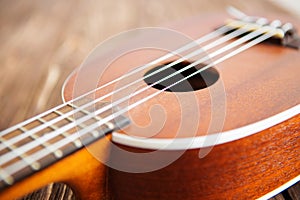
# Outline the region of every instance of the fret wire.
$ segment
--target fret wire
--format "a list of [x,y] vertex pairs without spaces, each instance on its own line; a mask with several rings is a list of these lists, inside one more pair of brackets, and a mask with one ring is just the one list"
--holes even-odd
[[[73,140],[74,145],[79,148],[82,147],[82,142],[78,139],[74,141]],[[65,137],[69,137],[71,135],[67,132],[63,132],[63,134]],[[55,111],[54,112],[61,116],[63,115],[63,113],[57,110]],[[73,118],[69,117],[66,117],[67,120],[71,122],[74,122]],[[82,125],[78,125],[82,128],[85,128],[80,126]]]
[[[77,123],[73,122],[71,123],[66,125],[62,127],[58,130],[57,131],[52,133],[52,134],[45,135],[35,142],[34,141],[26,144],[18,148],[22,149],[21,150],[26,152],[35,147],[43,142],[44,142],[53,138],[70,129],[77,125],[75,124]],[[26,136],[31,134],[30,131],[34,130],[32,129],[26,133],[18,136],[24,136],[17,139],[23,138],[27,137]],[[12,153],[10,152],[6,154],[3,156],[9,157],[13,155],[11,155]],[[85,116],[84,119],[79,119],[82,121],[89,117],[90,116]],[[68,138],[70,137],[65,137],[71,142],[73,142],[74,141]],[[12,143],[11,140],[8,142]],[[60,117],[62,117],[61,115]],[[14,139],[16,139],[15,137]]]
[[[63,152],[59,149],[57,149],[53,148],[49,142],[44,142],[40,145],[46,148],[57,158],[61,158],[63,156]],[[28,137],[30,137],[34,140],[38,140],[40,138],[37,135],[33,134],[32,134]],[[21,129],[19,130],[21,130],[25,133],[27,131],[29,131],[24,127]]]
[[[78,140],[73,142],[76,147],[80,148],[82,145],[80,141],[81,140]],[[50,125],[49,127],[55,131],[59,129],[60,128],[54,125]],[[69,137],[71,135],[67,132],[68,131],[64,132],[61,134],[65,137]],[[43,123],[45,123],[47,122],[43,119],[41,118],[37,119]],[[61,112],[57,111],[53,111],[58,114]]]
[[[26,133],[22,135],[19,135],[9,140],[9,142],[13,144],[23,139],[28,135],[33,134],[35,130],[37,132],[42,130],[45,128],[49,127],[50,125],[60,121],[61,120],[65,119],[67,115],[68,116],[72,114],[74,114],[79,110],[73,110],[61,116],[55,118],[48,122],[46,122],[45,126],[41,126],[43,125],[34,128],[30,130]],[[60,134],[61,134],[67,130],[71,128],[72,128],[73,125],[76,125],[74,121],[73,123],[75,124],[69,124],[62,128],[60,128]],[[84,120],[88,120],[89,119],[89,115],[88,115],[83,119],[79,119],[84,122]],[[5,148],[4,146],[0,144],[0,150],[4,149]],[[67,103],[63,105],[66,106],[73,107]],[[112,127],[114,125],[109,125],[109,127]],[[51,112],[54,113],[55,111],[55,110]],[[63,129],[64,127],[65,129],[65,130]],[[84,105],[87,106],[89,105]],[[47,113],[50,114],[52,113]],[[64,130],[61,130],[62,129]]]
[[[41,165],[40,164],[38,161],[32,158],[28,155],[25,153],[20,152],[18,148],[14,145],[6,145],[6,147],[12,151],[9,152],[11,152],[19,157],[23,161],[28,165],[34,170],[39,170]],[[3,159],[3,156],[1,159],[2,163],[5,163],[11,160],[11,158],[10,157],[6,157],[6,159]],[[0,138],[2,143],[4,144],[8,144],[4,142],[8,141],[3,138]]]
[[[13,174],[26,167],[26,164],[24,162],[18,161],[15,163],[11,164],[11,165],[6,167],[5,169],[7,169]],[[54,144],[57,148],[61,148],[68,144],[66,141],[73,140],[73,141],[79,138],[84,135],[79,136],[74,134],[69,137],[57,142]],[[49,155],[49,152],[44,149],[40,150],[42,151],[36,152],[32,155],[37,160],[42,159]],[[85,134],[87,134],[86,132]]]
[[[72,108],[73,107],[77,109],[81,109],[79,110],[81,111],[87,115],[89,115],[93,114],[85,109],[83,109],[73,104],[69,103],[68,106],[69,104]],[[109,127],[107,128],[113,129],[111,130],[115,129],[115,125],[114,127],[113,123],[109,122],[104,123]],[[103,119],[97,115],[96,114],[93,118],[98,121],[100,121]]]
[[[75,119],[70,117],[66,117],[66,119],[70,122],[76,122],[76,120]],[[96,137],[100,134],[98,132],[93,130],[92,132],[91,132],[94,137]],[[83,129],[86,128],[86,125],[82,123],[79,123],[78,126]],[[63,113],[59,111],[54,111],[61,115],[63,115]]]
[[[47,123],[42,125],[29,130],[29,131],[24,134],[21,135],[21,134],[9,140],[9,143],[13,144],[18,142],[25,138],[26,138],[26,136],[33,134],[35,132],[41,131],[42,130],[48,127],[52,124],[59,122],[61,120],[65,119],[65,116],[60,116],[53,119],[49,122],[45,122]],[[66,114],[66,116],[68,116],[75,113],[75,110],[73,110]],[[2,150],[6,147],[5,146],[0,144],[0,150]],[[61,134],[66,131],[65,129],[65,131],[61,131],[60,134]],[[49,114],[54,113],[54,111],[50,112],[52,113],[47,113]],[[67,106],[67,104],[64,104],[64,106]],[[16,130],[21,127],[23,126],[21,126],[16,129]],[[67,127],[71,126],[72,128],[72,125],[70,125]]]
[[27,131],[28,130],[24,127],[23,126],[19,127],[19,131],[20,129],[23,133]]
[[[6,149],[9,145],[10,146],[7,142],[6,144],[6,139],[4,139],[4,138],[0,136],[0,141],[2,145],[3,143],[3,147],[4,145]],[[5,148],[1,149],[2,150]]]

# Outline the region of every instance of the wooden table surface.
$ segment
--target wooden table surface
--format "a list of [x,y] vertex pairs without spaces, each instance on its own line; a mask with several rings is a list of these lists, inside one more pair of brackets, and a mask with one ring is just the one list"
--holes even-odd
[[[278,7],[267,1],[258,0],[246,1],[236,0],[232,1],[224,0],[154,0],[150,1],[144,0],[101,0],[97,1],[87,0],[83,1],[75,0],[33,0],[19,1],[1,0],[0,5],[0,92],[0,110],[1,114],[0,123],[0,131],[61,103],[61,87],[66,78],[83,60],[98,43],[113,35],[133,28],[149,26],[156,26],[206,12],[225,12],[226,5],[234,5],[248,13],[253,14],[268,12],[285,14],[290,13]],[[24,199],[75,199],[71,189],[61,184],[51,184],[39,191],[24,197]],[[300,184],[278,195],[273,199],[299,199],[300,193]]]

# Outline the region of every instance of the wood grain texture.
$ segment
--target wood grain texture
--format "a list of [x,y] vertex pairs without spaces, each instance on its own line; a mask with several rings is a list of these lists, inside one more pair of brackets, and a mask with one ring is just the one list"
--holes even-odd
[[[109,184],[110,194],[116,199],[133,200],[137,196],[143,199],[189,199],[193,200],[202,199],[212,200],[217,199],[256,199],[278,187],[285,182],[285,179],[290,180],[299,174],[300,165],[298,157],[296,156],[299,148],[299,139],[292,138],[300,134],[300,127],[294,124],[300,119],[300,114],[294,118],[283,123],[249,137],[224,144],[215,146],[212,150],[205,158],[198,159],[199,149],[189,150],[185,151],[181,157],[164,168],[152,172],[142,173],[133,173],[121,172],[117,170],[109,169]],[[116,149],[111,149],[111,162],[118,162],[118,166],[128,166],[139,169],[143,168],[147,169],[147,166],[160,161],[160,159],[165,160],[179,153],[175,151],[161,151],[152,156],[150,162],[147,153],[144,157],[136,158],[126,154]],[[145,152],[145,151],[124,146],[125,150],[136,152]]]
[[[186,1],[172,0],[152,1],[125,0],[113,1],[35,1],[17,1],[2,0],[0,8],[0,39],[1,43],[0,52],[0,87],[1,109],[0,130],[4,129],[23,120],[61,103],[60,90],[63,82],[70,72],[78,66],[93,47],[110,36],[129,29],[146,26],[156,26],[203,12],[217,11],[224,12],[224,6],[229,4],[238,6],[251,14],[251,10],[268,10],[275,13],[284,11],[265,2],[257,0],[249,2],[239,1],[221,1],[215,0],[205,1],[190,0]],[[50,185],[40,191],[23,198],[26,199],[71,199],[75,197],[70,190],[58,185]],[[299,184],[282,194],[278,195],[275,199],[285,198],[289,196],[293,199],[299,199]]]

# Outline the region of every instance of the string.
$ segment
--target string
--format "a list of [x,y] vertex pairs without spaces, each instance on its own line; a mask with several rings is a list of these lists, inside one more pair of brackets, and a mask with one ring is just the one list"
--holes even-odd
[[[12,138],[6,142],[5,146],[6,145],[11,145],[25,138],[29,135],[33,134],[38,131],[42,129],[48,127],[54,123],[60,120],[60,118],[64,119],[65,117],[69,116],[72,111],[69,113],[67,113],[46,123],[45,122],[44,127],[42,125],[40,126],[30,130],[25,133]],[[240,29],[231,33],[226,37],[225,36],[204,47],[203,47],[206,51],[207,50],[242,34],[246,32],[246,29]],[[91,116],[86,116],[80,119],[79,119],[75,122],[69,124],[56,130],[57,135],[62,133],[72,128],[78,124],[78,123],[82,123],[87,120],[93,117]],[[101,97],[78,108],[78,109],[82,109],[108,97],[132,84],[130,84],[125,87],[125,86],[114,91]],[[204,52],[202,51],[204,50],[200,49],[176,61],[169,64],[162,68],[163,69],[169,68],[170,67],[191,57],[199,53]],[[139,93],[149,88],[158,83],[159,83],[172,77],[171,73],[171,77],[169,76],[154,83],[142,89]],[[103,108],[101,111],[102,112],[112,108],[111,106],[115,106],[111,104]],[[137,80],[133,82],[134,83],[138,82],[152,75],[150,73],[149,75]],[[208,56],[201,60],[200,61],[202,62],[207,61],[212,56]],[[187,69],[188,68],[183,68],[181,71],[177,72],[176,71],[173,75],[175,75]],[[126,100],[131,97],[127,97],[125,100],[124,98],[120,101],[122,102]],[[119,104],[120,100],[114,103],[117,104],[115,105]],[[3,144],[0,149],[5,147]],[[223,51],[227,50],[223,48],[224,49]],[[161,69],[158,71],[162,71]],[[51,135],[54,136],[54,134]]]
[[[225,52],[230,49],[235,47],[262,34],[262,30],[258,30],[256,31],[251,33],[228,45],[220,49],[209,55],[209,56],[199,60],[176,72],[156,82],[151,85],[140,90],[134,93],[132,96],[134,96],[164,80],[168,79],[185,70],[203,62],[207,59],[214,57],[220,54]],[[71,124],[69,124],[55,132],[55,133],[39,138],[38,142],[33,141],[23,146],[19,147],[19,151],[22,152],[26,152],[35,147],[52,138],[55,137],[61,133],[59,132],[64,132],[66,127]],[[80,130],[79,135],[82,130],[86,132],[99,126],[100,126],[99,123],[103,124],[116,117],[116,113],[112,115],[108,117],[107,117],[99,122],[89,126],[88,128]],[[130,95],[129,97],[125,97],[113,103],[98,110],[94,113],[91,114],[93,115],[97,115],[104,111],[106,109],[114,107],[120,103],[131,98]],[[3,156],[3,162],[5,162],[13,157],[18,157],[13,152],[9,152]],[[140,101],[141,102],[143,102],[150,98],[152,98],[153,94]],[[122,110],[131,109],[133,104]],[[160,93],[166,89],[159,91],[159,93],[154,93],[154,97],[155,96]],[[77,123],[82,123],[80,122],[84,117],[77,121]],[[189,76],[181,80],[180,82],[187,79]],[[200,70],[197,73],[206,69],[207,68],[205,68]],[[194,75],[196,74],[191,74]],[[138,105],[141,103],[137,104]],[[69,139],[71,138],[66,138]]]
[[[12,131],[16,129],[20,128],[26,124],[27,124],[60,108],[71,103],[83,98],[88,95],[100,89],[108,86],[124,78],[129,76],[150,66],[160,62],[166,59],[167,59],[177,53],[178,54],[191,48],[202,43],[212,39],[220,35],[225,33],[231,29],[227,26],[223,26],[215,31],[210,33],[205,36],[202,37],[193,42],[182,47],[174,52],[168,54],[151,62],[128,73],[110,82],[87,93],[61,105],[48,111],[15,126],[4,131],[1,133],[0,131],[0,137],[10,133]],[[42,126],[38,127],[34,133],[32,129],[32,133],[25,132],[25,134],[19,135],[21,137],[13,137],[15,138],[8,140],[10,141],[4,141],[0,139],[3,143],[4,144],[0,144],[0,150],[2,150],[7,147],[9,147],[19,141],[25,138],[27,135],[30,136],[39,131],[44,129],[61,120],[71,115],[81,111],[82,107],[79,107],[66,115],[60,116],[58,117],[50,123],[49,122],[43,123],[44,127]],[[21,156],[23,154],[18,148],[18,151],[14,151],[15,155]],[[13,142],[10,140],[14,140]],[[4,162],[3,158],[0,160],[3,160]]]
[[[124,109],[117,112],[105,118],[104,117],[104,121],[99,122],[98,121],[97,126],[102,125],[108,121],[127,112],[133,108],[156,96],[164,91],[193,76],[209,68],[222,62],[243,51],[269,38],[273,36],[275,33],[274,31],[268,30],[269,31],[265,34],[251,41],[235,50],[220,58],[212,63],[207,65],[203,68],[176,82],[168,86],[137,102],[133,104],[132,104]],[[27,166],[22,160],[21,160],[8,167],[10,168],[10,173],[12,174],[22,169]],[[41,151],[37,152],[32,155],[36,162],[37,161],[46,156],[50,153],[44,149]],[[75,135],[71,135],[70,138],[73,140],[77,139],[83,136],[93,128],[90,127],[95,125],[91,125],[91,126],[86,128],[87,131],[83,132],[83,131]],[[56,147],[58,149],[68,144],[67,138],[64,139],[59,141],[53,144],[52,145]]]
[[[62,120],[71,115],[76,113],[85,108],[91,106],[100,101],[108,97],[113,95],[122,90],[128,88],[128,87],[137,83],[144,80],[144,79],[152,76],[183,61],[188,59],[212,48],[225,42],[242,34],[246,32],[246,29],[239,29],[205,46],[201,49],[195,51],[191,53],[186,56],[179,59],[153,72],[122,87],[96,99],[88,103],[62,115],[44,123],[26,132],[25,133],[12,138],[11,137],[9,141],[4,141],[10,145],[14,144],[17,142],[23,139],[27,136],[29,136],[50,126]],[[6,145],[0,144],[0,150],[4,149]],[[69,104],[70,106],[70,103],[66,103]],[[74,127],[69,127],[71,128],[75,127],[73,126]]]
[[157,64],[171,57],[175,54],[179,54],[194,47],[221,35],[229,31],[230,29],[229,27],[225,25],[210,33],[200,38],[178,49],[159,58],[154,60],[147,64],[137,68],[101,86],[84,94],[73,99],[60,105],[53,108],[38,115],[20,123],[7,129],[0,132],[0,136],[4,136],[15,130],[32,122],[37,119],[42,117],[69,104],[84,98],[85,97],[97,91],[115,83],[127,77],[136,73],[149,67]]
[[[116,102],[114,102],[114,104],[109,105],[110,106],[105,108],[111,108],[115,106],[116,105],[113,105],[119,103],[119,101]],[[240,44],[245,41],[246,41],[246,40],[242,38],[243,39],[241,39],[235,43]],[[203,62],[203,60],[199,60],[199,61],[192,64],[192,66],[197,64]],[[249,35],[254,35],[251,37],[254,37],[258,35],[258,33],[253,33]],[[137,92],[136,93],[135,95],[143,91],[148,88],[146,88]],[[185,68],[184,68],[178,72],[176,73],[180,73],[180,72],[185,70]],[[230,45],[228,46],[235,46],[236,44],[234,43]],[[170,77],[167,77],[162,80],[159,81],[162,81],[169,78]],[[225,51],[227,49],[225,48],[226,49],[219,52],[221,53]],[[215,52],[216,55],[220,53],[218,52]],[[103,107],[102,110],[100,108],[101,113],[103,111]],[[66,130],[64,129],[60,130],[62,131],[62,132]],[[77,121],[77,123],[81,123],[82,122],[78,122],[81,120]],[[153,85],[157,84],[157,82],[153,84]],[[28,144],[28,146],[31,146],[31,144]],[[122,100],[120,102],[121,102],[125,100],[120,99]],[[212,55],[209,57],[213,57]],[[52,134],[53,136],[54,138],[54,134]],[[124,99],[127,100],[127,98]],[[24,145],[23,148],[25,148]]]

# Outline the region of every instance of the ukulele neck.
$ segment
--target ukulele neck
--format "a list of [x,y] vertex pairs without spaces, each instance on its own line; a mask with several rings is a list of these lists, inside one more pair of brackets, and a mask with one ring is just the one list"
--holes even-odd
[[95,105],[88,108],[83,108],[87,103],[86,99],[83,101],[68,103],[62,105],[45,113],[33,118],[27,122],[22,123],[8,129],[0,133],[0,151],[1,155],[0,166],[0,189],[4,188],[27,176],[52,164],[83,147],[103,137],[107,134],[119,129],[129,124],[129,120],[123,116],[116,117],[112,120],[105,120],[108,116],[112,116],[113,109],[110,109],[100,115],[96,115],[92,109],[106,106],[105,104]]

